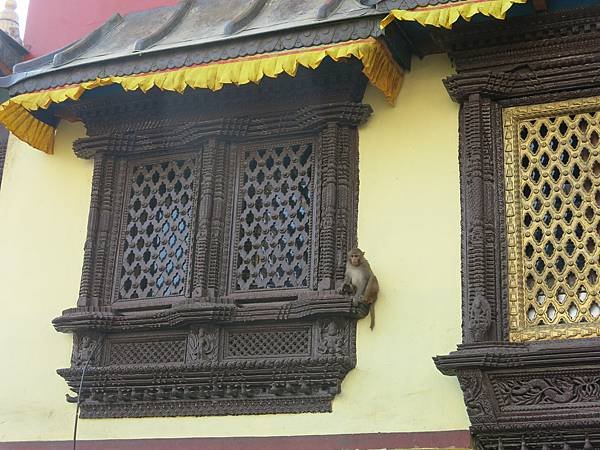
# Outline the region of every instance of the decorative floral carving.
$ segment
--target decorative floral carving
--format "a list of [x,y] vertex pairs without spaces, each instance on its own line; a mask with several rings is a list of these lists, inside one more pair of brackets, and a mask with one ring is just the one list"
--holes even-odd
[[498,382],[497,387],[504,405],[509,406],[516,406],[546,404],[580,403],[600,401],[600,376],[563,376],[561,377],[549,377],[529,379],[514,379]]

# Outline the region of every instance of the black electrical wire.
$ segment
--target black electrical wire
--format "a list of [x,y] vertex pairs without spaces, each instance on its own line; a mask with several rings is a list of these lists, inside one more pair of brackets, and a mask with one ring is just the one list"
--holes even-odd
[[102,342],[102,337],[97,342],[91,354],[85,363],[83,367],[80,381],[78,390],[76,410],[75,418],[74,422],[73,443],[73,450],[76,450],[77,440],[77,431],[79,414],[83,384],[86,371],[89,365],[93,359],[96,353]]

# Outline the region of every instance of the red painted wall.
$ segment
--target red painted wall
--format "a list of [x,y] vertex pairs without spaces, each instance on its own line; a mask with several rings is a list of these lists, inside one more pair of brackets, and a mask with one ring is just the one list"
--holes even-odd
[[32,57],[37,57],[60,48],[84,36],[99,26],[115,12],[122,14],[167,5],[177,4],[179,0],[30,0],[24,38],[25,47],[29,49]]

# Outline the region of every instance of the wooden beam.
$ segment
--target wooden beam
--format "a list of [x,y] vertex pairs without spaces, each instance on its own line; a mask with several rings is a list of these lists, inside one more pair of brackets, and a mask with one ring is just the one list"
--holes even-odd
[[548,0],[533,0],[532,4],[536,12],[546,12],[548,8],[547,1]]

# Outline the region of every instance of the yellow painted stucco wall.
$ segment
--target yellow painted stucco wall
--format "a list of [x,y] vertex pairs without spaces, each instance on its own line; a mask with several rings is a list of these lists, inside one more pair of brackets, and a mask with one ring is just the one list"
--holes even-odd
[[[365,100],[375,111],[369,122],[360,129],[360,172],[359,241],[379,279],[382,290],[377,305],[377,326],[371,333],[367,319],[359,323],[357,345],[358,366],[343,381],[342,393],[334,400],[332,414],[316,414],[193,418],[82,420],[79,424],[79,439],[220,436],[248,436],[463,430],[469,427],[458,382],[437,372],[430,357],[450,352],[460,340],[460,228],[457,150],[458,107],[450,101],[440,81],[452,71],[446,56],[433,56],[414,62],[395,107],[388,106],[380,93],[369,87]],[[75,306],[78,291],[89,203],[92,163],[75,158],[70,143],[86,132],[81,125],[62,122],[58,129],[55,156],[43,155],[11,136],[0,194],[0,343],[0,361],[4,362],[0,387],[0,441],[62,440],[71,438],[75,406],[65,403],[66,384],[54,371],[70,364],[71,336],[54,332],[50,321],[64,309]]]

